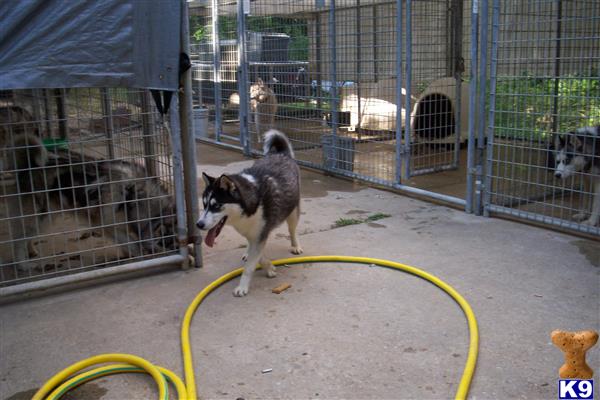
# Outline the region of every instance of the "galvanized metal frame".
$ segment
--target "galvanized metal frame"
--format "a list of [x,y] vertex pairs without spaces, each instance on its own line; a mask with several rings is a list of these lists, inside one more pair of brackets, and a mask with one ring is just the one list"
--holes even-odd
[[[503,215],[600,237],[600,227],[585,224],[574,218],[575,214],[589,214],[588,208],[594,200],[594,191],[585,188],[580,181],[599,179],[590,172],[580,172],[567,182],[553,177],[554,165],[546,164],[553,151],[549,146],[555,134],[561,134],[600,121],[600,92],[576,88],[559,94],[559,80],[567,85],[572,81],[585,88],[585,83],[597,82],[593,66],[600,60],[600,51],[594,52],[589,46],[600,39],[600,5],[595,1],[564,4],[561,0],[530,2],[523,5],[528,12],[528,18],[522,18],[523,34],[519,29],[518,22],[511,22],[508,18],[515,15],[509,4],[493,0],[490,76],[489,109],[487,125],[487,152],[485,186],[483,199],[484,215]],[[515,61],[516,49],[536,45],[540,46],[539,54],[548,55],[537,61],[531,52]],[[538,116],[549,115],[548,120],[537,117],[533,121],[525,109],[532,109]],[[589,153],[579,153],[575,150],[574,157],[580,156],[595,157]],[[521,76],[517,73],[527,67],[531,67],[526,75]],[[595,138],[589,137],[593,147],[600,145]],[[519,99],[519,106],[511,105],[512,98]],[[569,29],[565,35],[562,29]]]
[[[49,272],[45,267],[20,267],[11,260],[0,266],[0,303],[16,297],[106,277],[113,275],[138,271],[152,267],[160,267],[174,264],[185,268],[188,264],[188,242],[194,245],[196,266],[201,266],[202,257],[199,238],[193,235],[195,220],[198,216],[196,159],[191,114],[191,76],[189,71],[182,80],[186,92],[172,101],[169,122],[161,119],[160,128],[155,127],[159,118],[149,101],[149,94],[143,90],[101,89],[76,89],[69,95],[74,106],[68,109],[66,89],[52,92],[48,90],[18,91],[8,105],[27,108],[22,98],[33,95],[28,104],[33,104],[33,120],[27,117],[2,122],[3,136],[3,157],[11,157],[11,137],[19,137],[21,131],[34,135],[28,126],[36,125],[48,134],[56,122],[61,137],[66,139],[71,154],[97,154],[83,162],[95,167],[96,174],[103,174],[97,167],[106,160],[126,161],[144,168],[145,176],[131,176],[128,181],[115,180],[111,174],[99,176],[103,186],[151,179],[162,180],[170,190],[147,195],[135,191],[127,201],[136,204],[170,196],[175,205],[174,210],[175,225],[171,240],[180,246],[154,254],[144,253],[139,257],[100,261],[71,268],[69,260],[67,270],[55,265]],[[29,177],[43,172],[43,190],[35,186],[31,189],[17,188],[15,193],[6,192],[6,185],[11,185],[11,164],[3,164],[1,201],[18,205],[20,213],[2,215],[1,219],[8,227],[8,235],[24,216],[29,216],[38,229],[32,237],[10,237],[2,242],[3,246],[12,246],[16,241],[49,238],[66,241],[69,234],[79,235],[90,230],[112,229],[122,222],[91,224],[89,211],[95,207],[93,195],[86,188],[85,195],[88,205],[67,206],[62,197],[52,192],[68,189],[59,185],[58,189],[51,188],[46,170],[51,171],[51,166],[29,167]],[[119,248],[123,243],[107,243],[84,248],[78,244],[73,252],[56,253],[56,245],[53,241],[42,258],[35,256],[25,261],[39,263],[60,258],[79,256],[87,252],[100,252],[103,258],[105,251]],[[43,217],[52,219],[65,213],[73,214],[78,227],[71,231],[62,232],[62,238],[51,230],[42,234],[39,223]],[[48,199],[53,196],[56,200],[49,210],[39,209],[34,205],[33,214],[24,214],[23,201],[30,195]],[[183,7],[181,16],[183,51],[189,51],[187,40],[189,36],[187,7]],[[50,111],[48,93],[56,94],[58,119],[48,117]],[[74,164],[60,166],[70,170],[71,182],[76,182]],[[169,232],[151,236],[164,241],[169,238]],[[155,223],[141,215],[136,221],[140,223]],[[103,127],[99,137],[94,126],[98,120]],[[135,109],[131,115],[125,114],[124,104]],[[125,206],[114,199],[114,212]],[[127,236],[128,245],[138,245],[131,236]],[[161,208],[159,218],[167,217]],[[45,105],[45,110],[40,113],[39,107]],[[89,125],[90,132],[82,136]],[[34,151],[26,146],[23,151]],[[139,133],[131,136],[132,129]],[[68,146],[58,141],[58,146]],[[88,212],[87,220],[83,215]]]
[[[500,15],[499,2],[495,0],[491,12],[487,0],[472,0],[468,25],[463,22],[463,3],[458,0],[431,1],[437,7],[447,7],[448,13],[440,13],[448,30],[445,59],[445,74],[454,80],[454,138],[448,141],[447,154],[430,164],[415,165],[417,144],[411,116],[416,108],[412,96],[421,92],[413,86],[422,84],[419,80],[420,69],[419,36],[413,25],[418,20],[421,4],[410,0],[378,1],[366,4],[361,0],[279,4],[276,0],[250,3],[253,12],[247,20],[241,0],[233,6],[227,5],[230,17],[237,18],[238,46],[238,88],[240,96],[240,131],[239,144],[222,135],[210,136],[206,141],[234,148],[242,148],[247,155],[261,153],[253,139],[248,97],[250,87],[262,67],[284,72],[292,64],[287,60],[258,60],[248,58],[253,50],[248,47],[248,20],[255,31],[260,31],[259,17],[269,15],[279,18],[304,18],[306,22],[295,20],[289,23],[309,26],[309,59],[293,59],[294,65],[311,70],[309,80],[304,82],[312,92],[304,101],[313,104],[305,113],[284,114],[280,110],[290,105],[280,104],[276,125],[286,131],[287,120],[294,122],[289,129],[296,130],[302,121],[312,124],[310,133],[291,135],[292,143],[299,148],[299,164],[358,179],[462,206],[470,213],[489,215],[509,208],[494,203],[489,191],[494,179],[490,174],[494,162],[488,157],[494,148],[495,91],[497,70]],[[461,154],[461,124],[468,125],[468,140],[464,199],[432,192],[414,187],[414,178],[424,174],[457,169]],[[369,113],[366,109],[368,96],[394,99],[396,110],[394,128],[386,134],[365,135],[359,128]],[[393,71],[395,81],[389,93],[377,92],[370,80],[371,75],[384,78]],[[349,93],[355,94],[354,116],[358,116],[358,130],[346,127],[349,111],[344,111]],[[272,84],[281,103],[297,101],[288,92],[291,82],[285,81]],[[555,64],[556,86],[560,78],[560,64]],[[463,39],[470,37],[470,48],[462,48]],[[278,32],[277,27],[265,26],[264,32]],[[566,54],[558,45],[554,56]],[[343,63],[350,57],[357,61],[349,66]],[[469,95],[463,95],[462,86],[467,84]],[[468,103],[469,112],[466,116],[462,103]],[[468,83],[462,83],[463,72],[468,75]],[[380,61],[370,67],[370,57]],[[436,18],[437,8],[427,17]],[[519,213],[526,219],[541,219]],[[354,30],[346,25],[361,25]],[[213,51],[220,47],[215,45],[213,35]],[[401,116],[402,106],[408,112]],[[387,52],[392,62],[384,57]],[[274,47],[264,51],[276,51]],[[318,120],[322,116],[320,127]]]

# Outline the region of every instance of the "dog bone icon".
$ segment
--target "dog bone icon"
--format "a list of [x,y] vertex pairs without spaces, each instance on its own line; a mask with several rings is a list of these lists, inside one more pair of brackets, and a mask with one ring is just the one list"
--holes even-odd
[[593,371],[586,362],[586,352],[598,342],[598,333],[592,330],[577,332],[569,332],[556,330],[551,333],[551,340],[556,346],[564,352],[565,358],[565,363],[559,368],[559,377],[565,379],[591,379],[593,375]]

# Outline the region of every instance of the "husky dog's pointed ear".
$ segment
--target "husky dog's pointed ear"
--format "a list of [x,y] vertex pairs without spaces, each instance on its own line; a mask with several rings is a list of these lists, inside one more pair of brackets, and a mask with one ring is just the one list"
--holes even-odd
[[555,133],[554,136],[554,142],[553,142],[555,150],[558,150],[565,147],[566,145],[566,139],[565,134]]
[[202,176],[207,186],[209,186],[213,184],[216,179],[216,178],[211,177],[207,174],[203,172]]
[[257,84],[262,86],[263,84],[264,86],[264,80],[263,82],[262,78],[259,77],[256,82]]
[[235,192],[237,189],[235,182],[228,176],[226,175],[222,175],[219,179],[219,186],[221,189],[229,191],[231,193]]
[[581,137],[576,134],[578,133],[574,132],[570,132],[569,135],[569,142],[574,149],[579,149],[583,147],[583,142]]

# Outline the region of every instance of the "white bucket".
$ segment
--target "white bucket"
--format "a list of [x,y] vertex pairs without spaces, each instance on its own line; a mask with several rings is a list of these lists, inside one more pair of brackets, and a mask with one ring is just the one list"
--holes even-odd
[[194,135],[196,139],[208,138],[208,108],[198,108],[193,108],[193,117]]

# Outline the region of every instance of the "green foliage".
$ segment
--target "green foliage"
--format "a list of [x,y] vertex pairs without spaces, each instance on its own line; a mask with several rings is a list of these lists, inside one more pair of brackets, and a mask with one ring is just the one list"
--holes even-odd
[[[308,61],[308,53],[309,43],[307,22],[306,19],[263,16],[250,16],[247,20],[247,30],[257,32],[283,33],[290,36],[289,53],[291,60],[300,61]],[[192,16],[190,19],[190,29],[194,41],[199,43],[204,41],[208,41],[210,37],[210,19],[205,17]],[[237,39],[237,18],[234,16],[219,16],[219,34],[220,40]]]
[[337,220],[336,220],[334,224],[334,227],[342,227],[352,225],[360,224],[364,222],[363,220],[351,218],[341,218]]
[[557,99],[557,110],[558,132],[565,132],[583,126],[600,124],[600,82],[595,71],[585,77],[574,75],[560,77],[558,81],[558,87],[554,78],[542,78],[527,76],[506,78],[498,77],[496,86],[495,131],[496,136],[512,138],[544,139],[551,134],[553,123],[554,103]]
[[377,213],[364,218],[366,219],[346,218],[341,218],[335,221],[334,225],[331,227],[336,228],[359,224],[366,222],[371,222],[390,217],[391,215],[383,213]]

